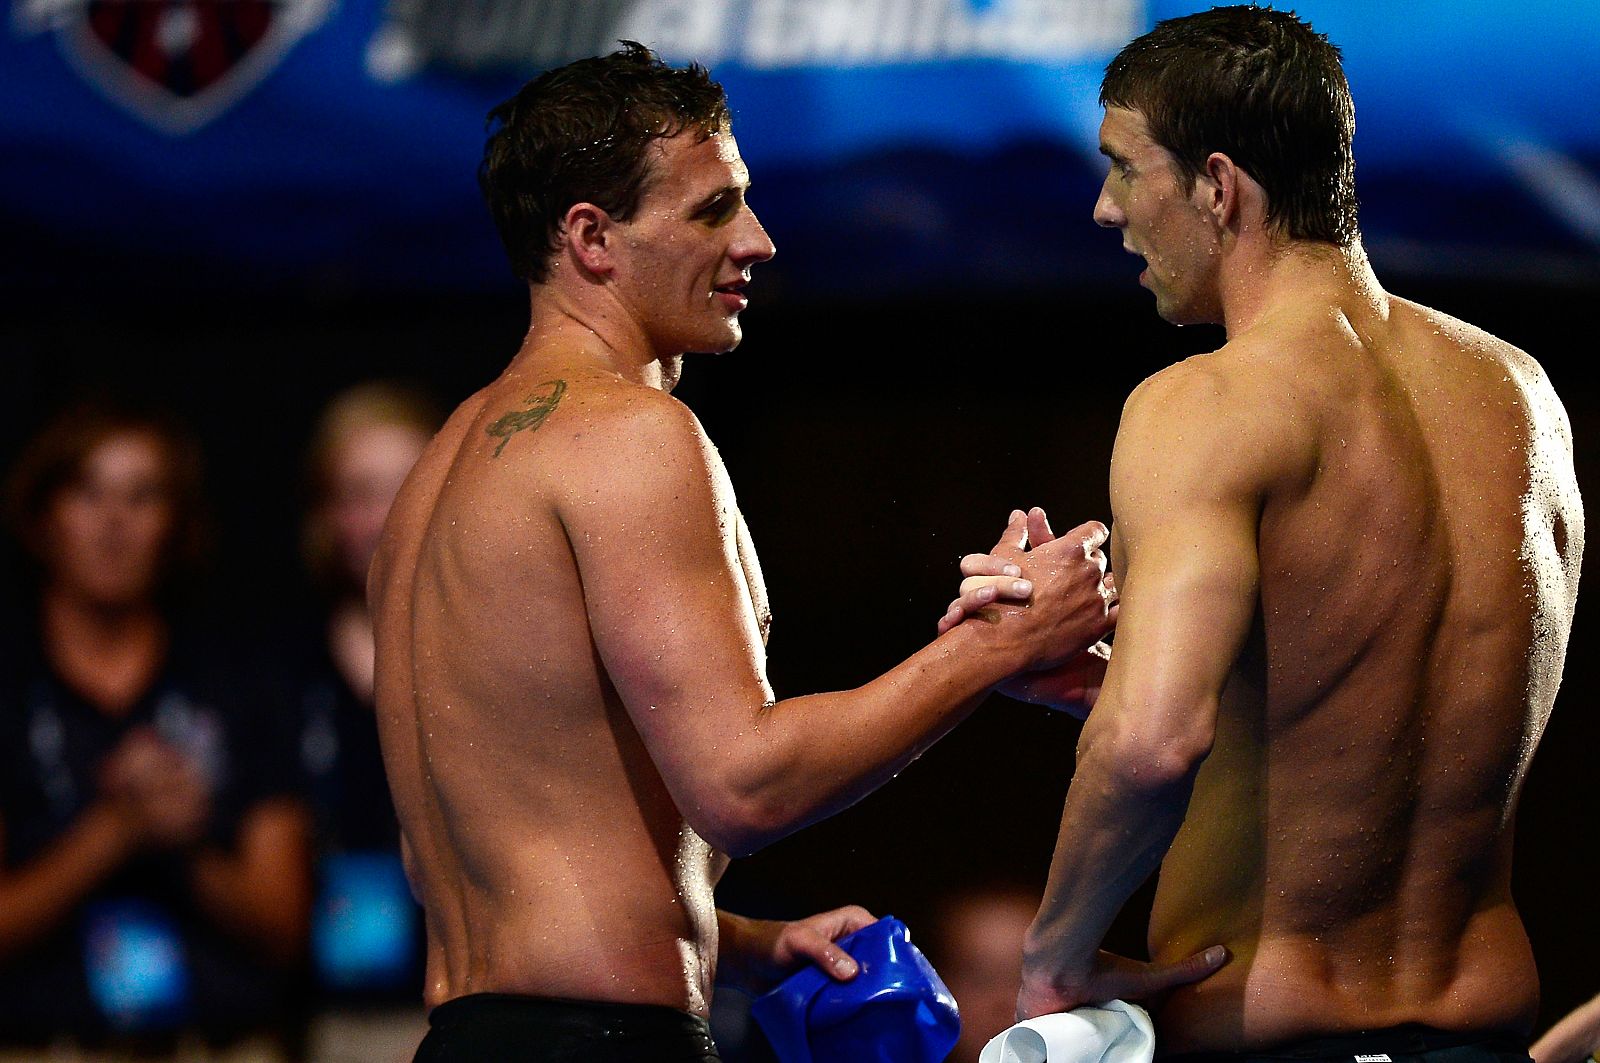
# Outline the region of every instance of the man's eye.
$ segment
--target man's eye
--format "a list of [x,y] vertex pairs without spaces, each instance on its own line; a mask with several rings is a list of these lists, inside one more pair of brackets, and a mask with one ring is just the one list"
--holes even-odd
[[705,207],[699,214],[700,219],[714,225],[723,224],[732,219],[738,210],[740,201],[733,197],[725,197]]

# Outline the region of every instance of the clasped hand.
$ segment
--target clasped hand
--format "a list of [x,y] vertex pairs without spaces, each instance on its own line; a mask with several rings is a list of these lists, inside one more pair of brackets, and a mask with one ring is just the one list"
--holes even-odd
[[212,811],[212,794],[198,766],[148,727],[132,729],[106,759],[101,771],[101,792],[121,814],[133,835],[143,844],[158,849],[177,849],[201,841]]
[[1054,535],[1044,511],[1036,507],[1026,513],[1015,510],[993,551],[966,555],[959,564],[963,578],[958,596],[938,623],[939,635],[970,618],[1031,601],[1037,582],[1052,578],[1073,581],[1069,589],[1082,597],[1084,606],[1076,629],[1047,649],[1039,663],[998,687],[1010,697],[1066,711],[1081,719],[1087,715],[1099,694],[1111,653],[1110,645],[1098,639],[1115,627],[1118,607],[1117,588],[1102,549],[1109,532],[1099,521],[1088,521],[1062,536]]

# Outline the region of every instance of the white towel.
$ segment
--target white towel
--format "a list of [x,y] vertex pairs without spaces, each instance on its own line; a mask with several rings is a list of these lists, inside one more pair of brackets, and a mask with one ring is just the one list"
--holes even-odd
[[1099,1007],[1080,1007],[1070,1012],[1043,1015],[1019,1023],[991,1039],[980,1054],[979,1063],[1151,1063],[1154,1053],[1154,1033],[1150,1018],[1142,1008],[1118,999]]

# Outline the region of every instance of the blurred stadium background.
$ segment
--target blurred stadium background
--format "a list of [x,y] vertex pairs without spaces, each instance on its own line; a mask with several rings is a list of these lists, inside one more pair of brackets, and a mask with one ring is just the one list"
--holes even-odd
[[[758,210],[780,250],[755,276],[743,347],[732,355],[691,359],[680,391],[722,448],[762,555],[777,613],[770,653],[774,685],[785,694],[858,684],[926,640],[953,589],[958,555],[989,544],[1012,505],[1044,504],[1063,526],[1107,514],[1105,470],[1122,398],[1145,374],[1219,342],[1217,332],[1162,325],[1117,240],[1089,220],[1103,167],[1095,149],[1098,73],[1114,50],[1161,18],[1210,5],[1155,0],[9,0],[0,34],[0,457],[7,462],[47,414],[85,389],[161,398],[195,425],[206,445],[220,544],[208,605],[249,624],[300,607],[296,537],[304,443],[318,407],[342,386],[374,376],[418,379],[451,404],[494,377],[525,329],[525,296],[507,270],[473,180],[487,110],[539,69],[638,38],[676,61],[702,60],[728,87]],[[1600,3],[1547,0],[1304,0],[1294,8],[1343,47],[1357,108],[1358,185],[1366,243],[1388,288],[1464,317],[1524,347],[1544,363],[1573,416],[1582,485],[1600,499],[1600,410],[1592,374],[1600,253]],[[773,915],[853,901],[915,921],[942,892],[1001,869],[1042,880],[1073,761],[1075,722],[997,698],[893,784],[845,814],[734,866],[720,895],[729,907]],[[1600,670],[1584,597],[1560,700],[1523,800],[1516,888],[1545,977],[1545,1023],[1597,991],[1593,763]],[[847,575],[868,570],[884,590],[866,601],[847,594]],[[1138,911],[1119,925],[1122,947],[1138,950]]]

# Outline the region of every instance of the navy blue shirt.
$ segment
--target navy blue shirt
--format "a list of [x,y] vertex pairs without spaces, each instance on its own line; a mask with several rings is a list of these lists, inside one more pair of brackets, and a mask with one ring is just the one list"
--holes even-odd
[[286,641],[278,677],[290,685],[283,699],[295,706],[296,748],[314,818],[317,861],[317,893],[312,922],[312,963],[318,1003],[323,1006],[421,1004],[425,935],[421,910],[412,897],[401,866],[399,829],[384,771],[374,709],[351,689],[329,655],[325,631],[319,624]]
[[[246,815],[261,801],[299,791],[298,765],[289,741],[288,707],[260,695],[272,686],[259,681],[261,664],[217,637],[177,633],[158,677],[128,713],[113,718],[94,707],[54,674],[35,636],[0,638],[0,819],[4,825],[4,862],[9,869],[25,865],[65,832],[97,797],[97,778],[106,758],[132,729],[148,727],[192,758],[211,786],[212,805],[205,843],[230,848]],[[189,887],[188,862],[180,852],[145,852],[123,865],[61,924],[18,955],[0,961],[0,1043],[35,1043],[68,1033],[92,1043],[102,1037],[186,1027],[217,1039],[281,1028],[290,1007],[289,977],[202,918]]]

